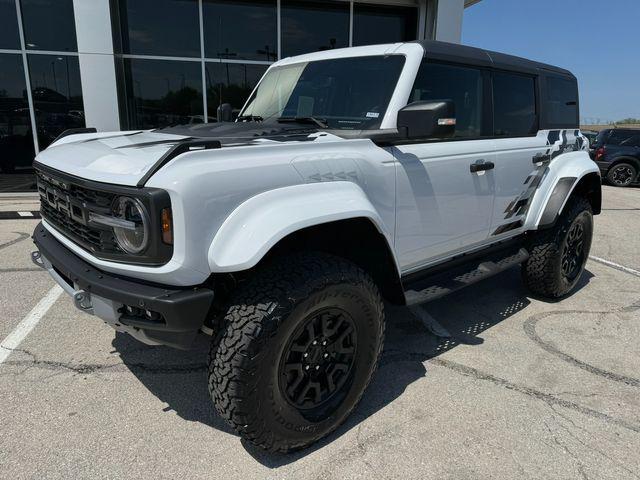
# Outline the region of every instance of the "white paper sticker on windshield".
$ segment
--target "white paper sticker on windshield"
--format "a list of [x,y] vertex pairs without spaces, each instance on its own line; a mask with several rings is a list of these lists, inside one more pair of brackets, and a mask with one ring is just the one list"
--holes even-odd
[[379,118],[379,115],[381,115],[377,112],[367,112],[366,117],[369,118]]

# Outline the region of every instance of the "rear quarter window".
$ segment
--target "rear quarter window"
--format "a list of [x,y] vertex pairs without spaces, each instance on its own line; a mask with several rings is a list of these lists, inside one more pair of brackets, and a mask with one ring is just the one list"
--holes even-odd
[[594,143],[600,144],[604,143],[605,140],[610,131],[611,130],[603,130],[599,132],[596,137]]
[[576,128],[578,125],[578,91],[576,79],[570,78],[566,78],[554,76],[548,76],[546,80],[546,97],[545,106],[547,122],[551,128]]

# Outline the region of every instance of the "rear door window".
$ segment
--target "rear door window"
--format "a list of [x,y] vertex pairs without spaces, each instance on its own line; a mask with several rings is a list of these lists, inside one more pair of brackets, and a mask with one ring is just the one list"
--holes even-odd
[[455,105],[456,124],[455,137],[460,138],[473,138],[480,137],[482,132],[483,96],[483,88],[482,71],[478,69],[433,63],[423,62],[416,79],[409,102],[439,100],[452,100]]
[[628,146],[639,147],[640,147],[640,134],[637,134],[629,140]]
[[621,146],[640,146],[640,131],[617,130],[613,130],[606,144]]
[[518,74],[495,72],[493,76],[494,127],[494,136],[524,136],[535,134],[538,128],[536,109],[535,81],[533,77]]

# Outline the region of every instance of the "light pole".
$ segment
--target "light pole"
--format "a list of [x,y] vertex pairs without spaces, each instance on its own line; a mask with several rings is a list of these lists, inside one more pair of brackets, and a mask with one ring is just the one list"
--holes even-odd
[[57,92],[58,90],[56,74],[55,67],[55,60],[50,62],[51,66],[54,84],[54,88],[53,89]]

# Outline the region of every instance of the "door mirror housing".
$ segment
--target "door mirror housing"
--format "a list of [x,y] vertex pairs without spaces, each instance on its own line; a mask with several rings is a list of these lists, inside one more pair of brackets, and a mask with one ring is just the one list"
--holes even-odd
[[454,136],[456,124],[455,111],[455,105],[453,101],[449,99],[440,100],[420,101],[411,103],[401,109],[398,113],[397,126],[399,134],[408,139],[450,138]]

